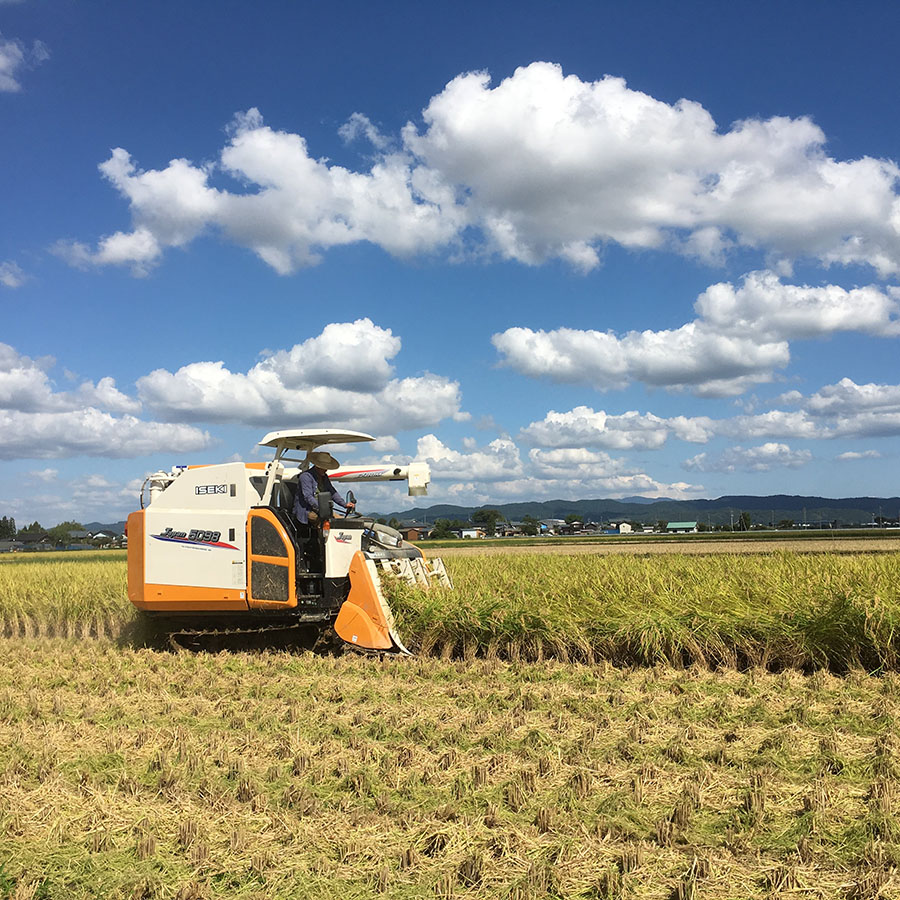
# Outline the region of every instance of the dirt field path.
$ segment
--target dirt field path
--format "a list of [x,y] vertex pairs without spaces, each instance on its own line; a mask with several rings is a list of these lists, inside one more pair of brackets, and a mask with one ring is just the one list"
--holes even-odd
[[639,538],[625,542],[595,543],[568,543],[549,538],[545,544],[485,543],[468,541],[458,546],[436,548],[426,554],[440,557],[528,553],[543,554],[636,554],[640,555],[673,554],[707,555],[712,554],[768,554],[789,551],[809,553],[855,553],[900,551],[900,541],[896,538],[843,538],[764,540],[745,539],[715,540],[643,541]]

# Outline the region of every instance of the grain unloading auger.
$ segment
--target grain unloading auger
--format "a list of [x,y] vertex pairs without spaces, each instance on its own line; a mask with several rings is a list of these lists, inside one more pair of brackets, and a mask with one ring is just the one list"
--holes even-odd
[[[305,629],[319,635],[333,628],[340,640],[362,649],[407,655],[381,587],[382,571],[422,587],[452,585],[440,559],[426,560],[420,549],[403,539],[398,531],[362,516],[334,517],[330,495],[319,494],[318,522],[303,525],[291,514],[300,473],[309,467],[307,454],[325,445],[375,440],[365,433],[333,430],[293,430],[268,433],[259,444],[275,449],[274,459],[267,463],[234,462],[215,465],[181,466],[149,476],[141,490],[141,510],[128,515],[128,595],[134,606],[163,621],[170,638],[267,632],[272,630]],[[343,466],[328,473],[334,483],[407,480],[410,496],[424,496],[431,475],[426,463],[402,465]],[[145,490],[149,485],[149,503],[144,503]]]

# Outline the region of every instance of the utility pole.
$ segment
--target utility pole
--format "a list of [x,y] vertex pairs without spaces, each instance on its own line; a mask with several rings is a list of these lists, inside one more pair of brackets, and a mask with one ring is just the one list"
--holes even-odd
[[729,508],[730,520],[730,531],[732,532],[734,531],[733,514],[733,510]]

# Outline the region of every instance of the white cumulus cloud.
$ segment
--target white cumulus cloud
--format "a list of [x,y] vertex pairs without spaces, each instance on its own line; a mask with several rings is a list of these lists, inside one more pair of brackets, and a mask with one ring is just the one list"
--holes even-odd
[[492,87],[489,74],[477,71],[456,77],[425,109],[423,134],[410,124],[403,134],[408,147],[449,183],[465,186],[472,218],[479,222],[500,254],[531,264],[551,257],[576,258],[585,269],[597,264],[590,251],[607,240],[631,247],[683,246],[686,252],[717,257],[732,243],[763,248],[783,257],[811,256],[830,262],[866,262],[884,273],[897,272],[900,259],[896,188],[898,168],[892,161],[865,158],[847,163],[825,155],[825,134],[807,117],[741,121],[724,131],[699,103],[683,99],[671,105],[628,87],[623,79],[609,76],[588,83],[550,63],[534,62]]
[[707,472],[733,472],[740,469],[751,472],[762,472],[781,467],[796,468],[805,465],[813,458],[809,450],[794,450],[786,443],[768,442],[759,446],[748,448],[736,446],[727,449],[717,456],[705,452],[686,460],[683,465],[686,469]]
[[221,360],[189,363],[173,373],[160,368],[137,380],[139,398],[165,420],[189,422],[232,422],[273,427],[279,425],[334,427],[343,423],[352,423],[356,429],[387,433],[435,425],[445,418],[461,418],[459,384],[432,373],[395,379],[390,361],[400,351],[400,339],[366,318],[353,322],[328,325],[321,334],[289,349],[272,353],[246,373],[230,371]]
[[211,443],[209,434],[191,426],[162,424],[140,420],[132,414],[140,409],[140,402],[118,390],[112,377],[103,377],[96,383],[85,381],[75,391],[56,391],[49,374],[56,362],[52,357],[32,358],[21,354],[9,345],[0,343],[0,459],[31,458],[63,458],[76,455],[131,458],[165,450],[186,451],[205,448]]
[[20,354],[10,345],[0,343],[0,409],[15,410],[30,412],[74,411],[89,406],[115,413],[134,413],[140,409],[140,403],[117,389],[112,377],[103,377],[95,384],[89,381],[83,382],[75,392],[55,391],[48,372],[56,362],[51,356],[35,359]]
[[853,331],[887,337],[900,336],[900,293],[895,287],[883,291],[873,286],[848,291],[835,285],[820,287],[785,284],[771,271],[750,272],[736,289],[730,282],[713,285],[699,296],[694,306],[700,317],[676,329],[633,331],[620,336],[610,332],[561,328],[550,331],[513,327],[491,337],[503,364],[526,376],[548,378],[561,383],[586,383],[600,390],[623,388],[634,382],[677,389],[688,388],[700,396],[729,396],[741,393],[756,383],[772,381],[775,371],[789,364],[791,339],[823,337],[842,331]]
[[131,415],[117,417],[93,408],[65,412],[46,412],[28,413],[16,410],[0,410],[0,459],[49,459],[88,456],[115,458],[133,458],[161,452],[188,452],[207,448],[211,442],[209,434],[191,426],[142,421]]
[[507,438],[496,439],[480,449],[465,441],[466,453],[448,446],[432,433],[419,439],[415,458],[429,462],[433,481],[432,497],[445,499],[451,502],[479,504],[503,499],[532,498],[563,498],[576,499],[594,496],[623,496],[640,493],[646,496],[689,497],[701,492],[703,487],[683,482],[669,484],[658,481],[622,459],[614,458],[602,451],[570,448],[545,450],[534,448],[523,459],[516,444]]
[[[128,264],[138,274],[145,274],[166,248],[183,246],[208,228],[215,228],[240,245],[249,248],[281,275],[318,262],[323,249],[367,240],[400,257],[427,251],[452,243],[464,221],[453,192],[429,172],[417,169],[405,153],[381,153],[366,172],[354,172],[312,157],[302,136],[267,127],[256,109],[235,117],[229,143],[222,149],[217,168],[251,190],[246,192],[221,190],[209,186],[211,166],[197,166],[182,158],[172,160],[164,170],[139,170],[128,152],[118,147],[99,169],[129,203],[134,228],[101,239],[95,251],[81,242],[59,242],[55,251],[74,265]],[[355,118],[343,133],[352,135],[365,125]]]
[[865,451],[848,451],[837,455],[835,458],[841,461],[852,461],[866,459],[877,459],[881,458],[881,453],[875,450],[867,450]]
[[684,417],[662,418],[650,413],[642,414],[632,410],[619,415],[611,415],[602,410],[596,411],[590,407],[580,406],[566,412],[549,411],[543,420],[532,423],[521,430],[522,440],[543,447],[601,447],[620,450],[635,449],[659,449],[671,435],[682,440],[703,443],[712,435],[712,420],[705,417]]
[[[747,119],[721,129],[699,102],[683,99],[672,105],[630,88],[621,77],[585,81],[550,62],[533,62],[494,85],[484,71],[459,75],[426,104],[420,126],[408,122],[397,139],[383,133],[362,113],[355,113],[339,131],[346,141],[365,136],[373,154],[358,172],[316,157],[300,134],[268,127],[256,108],[236,116],[227,143],[212,166],[175,157],[163,170],[140,170],[127,150],[118,147],[100,170],[129,203],[133,228],[103,237],[94,250],[79,241],[59,246],[64,256],[82,264],[129,264],[141,275],[168,247],[183,246],[209,227],[252,251],[281,274],[317,262],[328,248],[366,240],[399,257],[472,244],[472,249],[534,265],[555,257],[582,271],[598,266],[605,243],[644,249],[665,249],[719,263],[733,247],[756,248],[784,269],[795,259],[812,258],[824,263],[866,263],[884,277],[900,271],[900,203],[896,191],[900,168],[887,159],[836,160],[825,153],[826,135],[808,117]],[[233,177],[234,188],[213,188],[211,172]]]
[[857,384],[851,379],[845,377],[835,384],[825,386],[809,397],[805,397],[798,392],[791,392],[783,397],[784,401],[801,406],[813,415],[820,416],[850,416],[864,412],[875,411],[895,412],[900,410],[900,385],[878,384]]
[[19,39],[4,39],[0,34],[0,92],[13,93],[21,91],[20,75],[22,71],[33,67],[49,58],[49,52],[46,46],[40,41],[34,41],[30,48]]
[[17,288],[23,285],[27,279],[24,271],[14,261],[7,261],[0,264],[0,284],[8,288]]
[[508,480],[522,474],[523,470],[518,448],[512,441],[499,438],[489,443],[485,448],[464,453],[449,448],[433,434],[427,434],[417,441],[416,459],[429,462],[433,478],[469,479],[474,482]]
[[836,285],[815,286],[786,284],[772,271],[749,272],[737,288],[730,283],[719,283],[711,286],[697,298],[695,309],[707,326],[723,334],[743,334],[751,330],[775,340],[814,338],[842,332],[858,332],[881,336],[900,336],[900,290],[893,287],[884,290],[871,286],[847,290]]

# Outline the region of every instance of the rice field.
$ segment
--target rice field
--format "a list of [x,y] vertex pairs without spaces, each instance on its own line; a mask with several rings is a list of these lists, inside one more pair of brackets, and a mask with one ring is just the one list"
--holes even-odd
[[43,898],[419,898],[855,898],[897,897],[898,893],[900,768],[898,675],[747,671],[543,663],[262,654],[175,654],[121,648],[103,640],[5,639],[0,650],[0,897]]
[[[424,655],[540,661],[547,658],[590,663],[599,659],[621,664],[783,668],[895,670],[900,662],[900,553],[798,553],[778,549],[755,555],[722,552],[700,556],[670,553],[663,555],[536,554],[453,556],[446,558],[455,589],[422,591],[398,582],[385,586],[405,643]],[[42,558],[22,556],[0,565],[0,634],[10,637],[108,637],[125,640],[137,632],[136,614],[126,598],[125,554],[48,554]]]
[[0,567],[0,900],[107,898],[141,900],[443,898],[447,900],[821,898],[900,898],[900,679],[895,622],[900,608],[900,552],[799,554],[772,549],[764,555],[447,555],[456,590],[421,592],[395,582],[387,587],[404,638],[420,652],[412,659],[302,653],[175,653],[139,646],[125,590],[125,556],[110,553],[6,558]]

